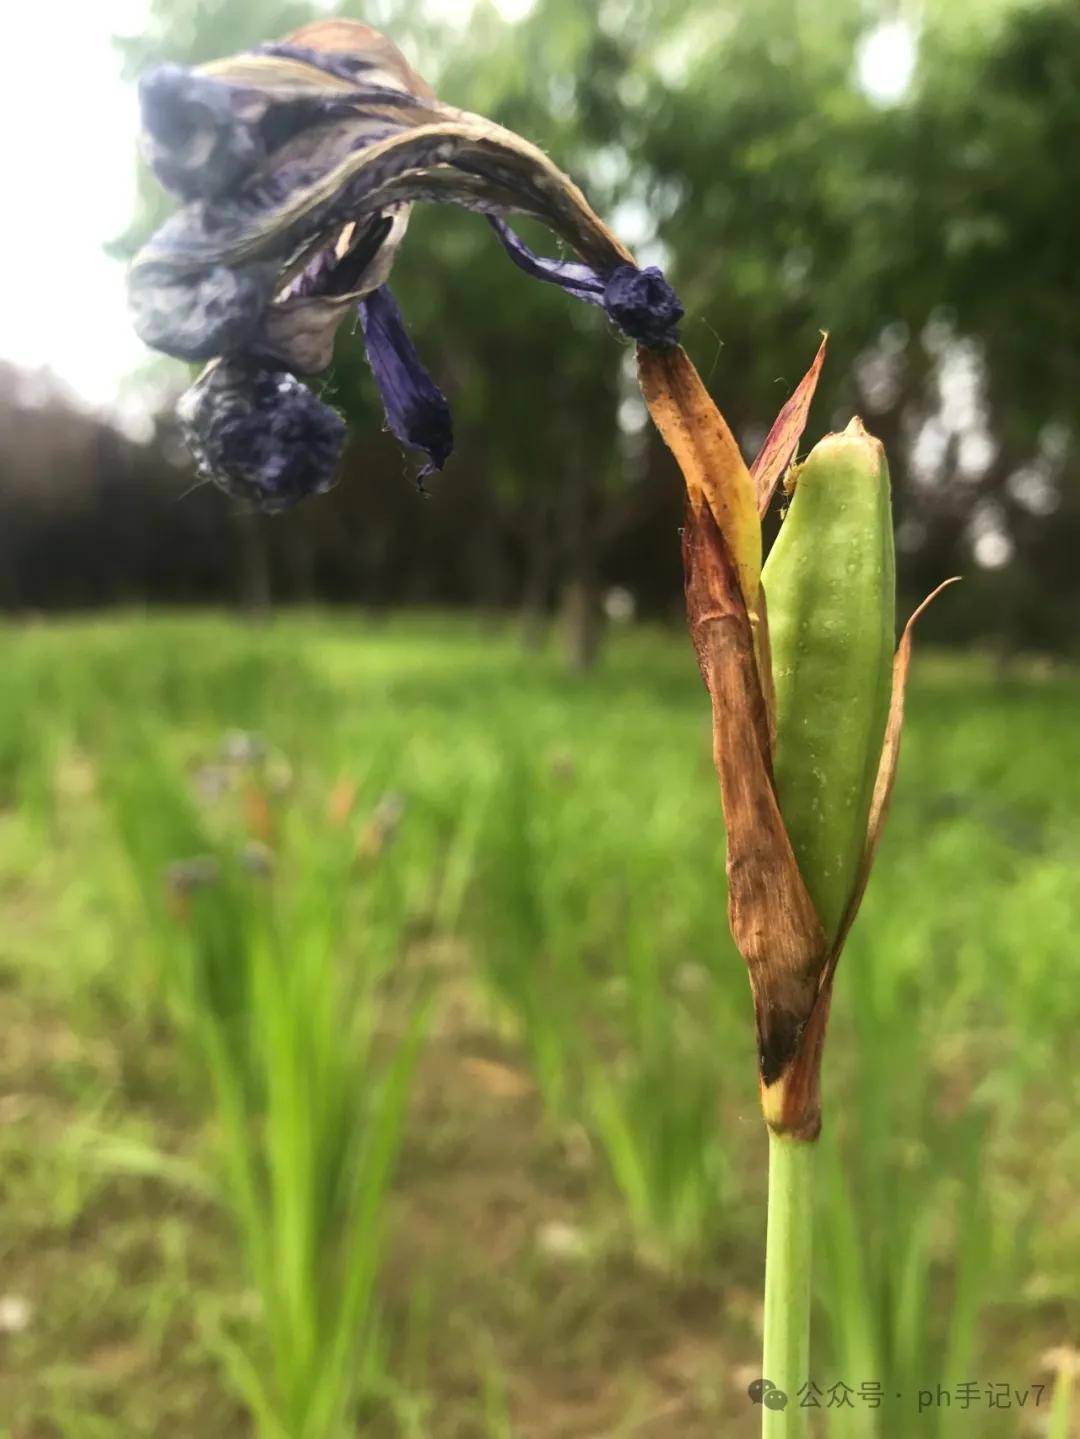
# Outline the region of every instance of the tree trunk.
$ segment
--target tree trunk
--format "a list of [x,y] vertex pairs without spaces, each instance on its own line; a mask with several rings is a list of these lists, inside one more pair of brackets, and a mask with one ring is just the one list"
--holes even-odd
[[592,669],[599,655],[601,636],[600,611],[594,578],[583,574],[570,574],[564,583],[561,600],[561,622],[564,653],[568,667],[575,672],[584,673]]
[[561,597],[561,625],[564,654],[569,668],[578,673],[589,672],[598,658],[602,635],[598,582],[597,489],[590,466],[568,456],[564,496],[566,552],[567,562]]
[[552,580],[553,554],[549,507],[541,495],[530,507],[525,529],[524,577],[519,604],[519,616],[521,644],[528,651],[536,651],[542,646],[547,630],[548,606]]
[[264,618],[269,610],[271,601],[269,553],[268,539],[263,518],[252,510],[238,510],[236,514],[238,546],[238,595],[240,607],[253,618]]
[[[312,605],[317,601],[315,539],[308,516],[302,513],[291,515],[284,534],[286,548],[284,557],[288,573],[292,599],[304,605]],[[266,602],[269,603],[269,584],[267,576],[267,587]]]

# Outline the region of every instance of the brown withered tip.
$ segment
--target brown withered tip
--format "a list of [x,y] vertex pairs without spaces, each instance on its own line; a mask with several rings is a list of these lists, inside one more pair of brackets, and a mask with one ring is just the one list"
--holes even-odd
[[755,484],[759,516],[765,517],[778,485],[795,460],[826,354],[828,334],[822,331],[822,338],[813,362],[791,396],[781,409],[749,471]]
[[763,1114],[772,1132],[805,1142],[817,1140],[821,1130],[820,1076],[824,1042],[831,1001],[831,975],[824,977],[809,1018],[799,1035],[786,1069],[769,1079],[762,1063],[760,1078],[760,1095]]

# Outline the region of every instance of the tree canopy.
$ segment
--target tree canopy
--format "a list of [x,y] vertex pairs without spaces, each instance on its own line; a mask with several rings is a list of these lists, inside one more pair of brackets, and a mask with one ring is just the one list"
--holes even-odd
[[[642,260],[660,260],[687,307],[684,339],[739,436],[752,448],[828,330],[830,354],[808,438],[860,412],[888,444],[897,498],[903,581],[914,595],[949,571],[972,577],[934,624],[960,635],[999,635],[1013,643],[1068,644],[1080,582],[1070,558],[1080,534],[1074,422],[1080,319],[1074,274],[1080,200],[1065,167],[1080,135],[1080,13],[1072,0],[934,0],[906,27],[892,7],[855,0],[540,0],[514,24],[483,0],[452,23],[424,0],[382,0],[362,17],[391,34],[443,98],[501,121],[545,147]],[[458,450],[429,505],[417,504],[399,477],[410,470],[384,435],[370,376],[357,347],[344,338],[328,389],[355,429],[347,482],[296,527],[316,549],[347,535],[369,595],[547,604],[559,587],[576,586],[588,606],[600,581],[628,583],[655,610],[677,595],[678,492],[665,454],[649,434],[630,379],[630,355],[602,318],[517,272],[476,217],[441,207],[417,210],[392,281],[419,349],[454,402]],[[313,13],[301,0],[154,0],[145,34],[122,42],[132,75],[156,60],[198,61],[287,32]],[[130,251],[169,208],[147,176],[124,248]],[[865,68],[868,45],[891,46],[893,84],[883,90]],[[530,242],[551,252],[550,239],[525,227]]]

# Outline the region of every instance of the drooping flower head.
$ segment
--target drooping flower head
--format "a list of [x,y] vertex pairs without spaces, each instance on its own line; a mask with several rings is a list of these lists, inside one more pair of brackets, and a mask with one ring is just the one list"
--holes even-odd
[[[414,201],[451,202],[484,214],[510,256],[522,270],[604,310],[621,333],[658,350],[675,344],[682,308],[658,269],[641,270],[572,184],[535,145],[479,116],[442,104],[389,40],[358,22],[339,20],[308,25],[283,41],[191,69],[166,64],[145,75],[140,87],[145,155],[161,183],[184,202],[136,256],[129,275],[129,295],[136,328],[147,344],[179,358],[208,364],[178,411],[201,472],[230,494],[274,511],[329,487],[345,438],[344,424],[296,378],[327,369],[339,324],[359,309],[365,344],[393,434],[425,455],[420,477],[442,467],[453,446],[449,406],[417,356],[387,282]],[[574,261],[536,257],[511,230],[504,217],[515,212],[539,220],[578,255]]]

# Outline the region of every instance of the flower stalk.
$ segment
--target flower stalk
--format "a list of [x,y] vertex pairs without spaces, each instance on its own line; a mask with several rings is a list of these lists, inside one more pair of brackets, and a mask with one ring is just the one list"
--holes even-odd
[[[813,1184],[817,1145],[770,1132],[763,1349],[762,1432],[766,1439],[802,1439],[807,1430],[806,1411],[799,1405],[798,1392],[808,1380],[811,1284]],[[787,1402],[770,1401],[770,1388],[779,1390]]]

